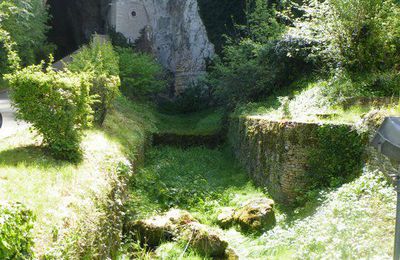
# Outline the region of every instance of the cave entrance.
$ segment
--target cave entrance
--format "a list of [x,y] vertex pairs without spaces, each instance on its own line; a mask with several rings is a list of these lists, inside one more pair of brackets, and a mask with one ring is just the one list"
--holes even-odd
[[56,44],[57,48],[55,55],[56,60],[64,57],[70,54],[79,48],[80,46],[89,42],[91,37],[94,33],[103,34],[106,32],[109,1],[107,0],[48,0],[47,3],[49,6],[49,11],[52,18],[50,22],[51,29],[48,34],[48,40],[53,43]]

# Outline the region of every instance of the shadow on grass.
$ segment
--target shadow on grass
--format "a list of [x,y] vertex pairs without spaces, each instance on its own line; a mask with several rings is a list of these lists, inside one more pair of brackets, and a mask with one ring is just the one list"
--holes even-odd
[[19,147],[1,151],[0,152],[0,166],[16,166],[21,165],[30,166],[34,166],[42,168],[47,168],[64,166],[73,165],[70,163],[65,161],[57,160],[50,156],[48,152],[45,148],[32,145],[27,146]]

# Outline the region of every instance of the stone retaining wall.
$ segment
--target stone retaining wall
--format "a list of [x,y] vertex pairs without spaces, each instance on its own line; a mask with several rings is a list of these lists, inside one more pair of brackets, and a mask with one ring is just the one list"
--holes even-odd
[[355,177],[361,172],[365,145],[367,140],[364,135],[360,135],[349,125],[322,124],[287,121],[272,121],[259,117],[232,118],[229,136],[230,143],[233,147],[238,160],[244,165],[252,178],[258,185],[266,187],[273,198],[278,202],[287,205],[297,204],[307,192],[321,185],[331,186],[338,182],[342,182]]

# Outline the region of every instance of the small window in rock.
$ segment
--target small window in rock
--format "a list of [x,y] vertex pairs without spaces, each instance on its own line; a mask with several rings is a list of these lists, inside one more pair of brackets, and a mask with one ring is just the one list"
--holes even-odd
[[134,17],[138,14],[134,11],[132,11],[131,14],[132,17]]

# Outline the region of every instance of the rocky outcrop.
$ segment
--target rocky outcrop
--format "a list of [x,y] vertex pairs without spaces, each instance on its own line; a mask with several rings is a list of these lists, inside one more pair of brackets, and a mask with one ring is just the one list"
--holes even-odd
[[188,84],[193,79],[204,72],[206,67],[206,60],[212,57],[214,53],[214,47],[208,38],[206,30],[199,13],[199,9],[197,0],[114,0],[110,23],[116,25],[116,30],[122,33],[132,41],[140,40],[139,34],[145,27],[147,33],[151,32],[151,40],[152,48],[161,64],[167,69],[174,73],[176,77],[176,87],[178,92]]

